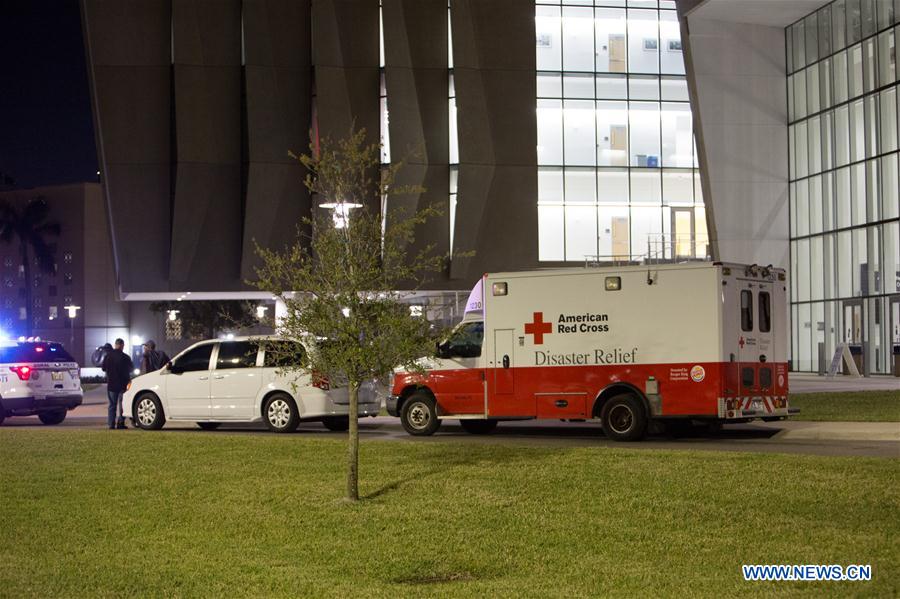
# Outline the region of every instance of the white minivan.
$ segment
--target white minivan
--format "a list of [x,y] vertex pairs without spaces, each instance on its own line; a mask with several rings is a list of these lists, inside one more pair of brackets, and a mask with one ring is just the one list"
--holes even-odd
[[[264,422],[274,432],[294,431],[301,421],[320,421],[330,430],[346,430],[349,425],[349,397],[346,387],[331,389],[326,379],[315,379],[304,372],[287,370],[286,356],[291,356],[288,362],[301,363],[307,350],[303,343],[281,339],[240,337],[232,339],[202,341],[184,350],[162,369],[134,378],[124,396],[124,413],[131,416],[134,426],[148,430],[159,429],[168,421],[194,421],[201,429],[210,430],[226,423]],[[358,416],[378,416],[380,401],[368,386],[360,390]],[[281,344],[277,351],[272,350],[275,344]]]

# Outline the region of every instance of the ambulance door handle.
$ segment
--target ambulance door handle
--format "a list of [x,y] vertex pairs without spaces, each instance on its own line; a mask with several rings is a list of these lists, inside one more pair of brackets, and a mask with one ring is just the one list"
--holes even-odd
[[554,402],[556,407],[560,408],[564,408],[568,406],[568,402],[565,400],[558,400]]
[[510,366],[510,360],[508,355],[504,355],[502,360],[503,368],[509,368]]

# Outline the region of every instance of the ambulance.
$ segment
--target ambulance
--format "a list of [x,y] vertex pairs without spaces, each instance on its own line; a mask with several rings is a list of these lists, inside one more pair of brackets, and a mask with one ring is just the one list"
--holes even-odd
[[703,420],[714,424],[783,419],[798,411],[788,407],[787,318],[786,271],[768,266],[701,262],[622,267],[561,269],[485,274],[470,293],[463,320],[437,348],[437,357],[422,359],[423,371],[395,372],[386,408],[413,435],[432,435],[445,419],[459,419],[464,430],[475,434],[491,432],[499,421],[529,419],[598,420],[608,437],[625,442],[643,438],[652,424]]

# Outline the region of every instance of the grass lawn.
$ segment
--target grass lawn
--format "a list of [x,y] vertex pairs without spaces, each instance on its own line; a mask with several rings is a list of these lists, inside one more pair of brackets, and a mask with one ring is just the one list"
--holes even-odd
[[[429,443],[369,442],[362,445],[362,503],[342,503],[344,441],[287,435],[180,432],[163,433],[0,429],[0,596],[360,596],[477,596],[493,597],[823,595],[897,596],[900,591],[900,461],[887,459],[596,448],[560,449]],[[872,564],[872,582],[770,583],[744,582],[739,568],[744,564]]]
[[801,408],[800,414],[791,418],[795,420],[820,421],[851,421],[884,422],[900,421],[900,390],[896,391],[870,391],[792,394],[789,399],[790,406]]

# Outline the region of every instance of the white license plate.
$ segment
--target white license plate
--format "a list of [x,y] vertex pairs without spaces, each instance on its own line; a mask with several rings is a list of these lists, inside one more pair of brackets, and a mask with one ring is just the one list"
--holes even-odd
[[63,379],[63,374],[65,374],[61,371],[55,371],[50,374],[53,381],[62,381]]

